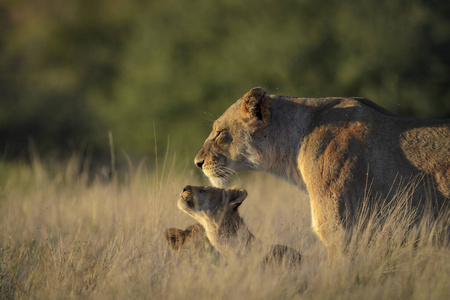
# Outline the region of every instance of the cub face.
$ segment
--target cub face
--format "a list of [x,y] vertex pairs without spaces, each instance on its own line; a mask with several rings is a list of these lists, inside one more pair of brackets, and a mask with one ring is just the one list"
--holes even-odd
[[175,228],[170,228],[165,231],[165,236],[168,243],[174,251],[175,250],[180,251],[187,250],[191,248],[195,250],[202,248],[206,237],[204,228],[198,223],[188,227],[184,230]]
[[228,214],[234,212],[245,199],[248,193],[243,189],[238,189],[232,188],[228,190],[212,187],[185,186],[178,201],[178,207],[184,212],[188,214],[199,222],[204,226],[215,224],[219,225],[226,216]]
[[234,104],[230,107],[214,122],[212,131],[202,147],[197,154],[194,161],[197,167],[201,169],[210,180],[213,185],[217,187],[224,187],[230,177],[241,171],[258,169],[259,157],[256,137],[257,133],[264,129],[268,125],[270,114],[270,98],[262,88],[254,88],[248,92]]

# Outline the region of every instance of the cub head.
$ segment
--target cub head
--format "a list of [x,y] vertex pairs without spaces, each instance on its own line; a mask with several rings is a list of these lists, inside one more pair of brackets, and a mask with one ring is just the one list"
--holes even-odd
[[186,236],[185,231],[180,229],[175,228],[171,228],[166,230],[165,234],[167,242],[168,242],[172,249],[177,250],[181,250],[184,248],[184,244],[186,240]]
[[213,130],[195,157],[195,163],[197,167],[201,169],[210,180],[213,185],[217,187],[224,187],[230,177],[241,171],[250,170],[257,170],[260,163],[258,147],[262,136],[261,132],[268,125],[270,117],[270,108],[271,104],[269,95],[261,88],[253,88],[234,104],[227,109],[213,124]]
[[240,206],[247,196],[247,192],[243,189],[232,188],[227,190],[213,187],[207,187],[185,186],[180,196],[178,203],[178,207],[184,212],[188,214],[204,226],[213,224],[220,225],[225,218],[229,215],[237,212],[237,208]]
[[167,241],[172,249],[179,251],[186,250],[192,248],[196,250],[202,248],[203,244],[206,237],[204,228],[199,224],[197,223],[186,228],[185,230],[174,228],[167,229],[165,232],[165,236]]

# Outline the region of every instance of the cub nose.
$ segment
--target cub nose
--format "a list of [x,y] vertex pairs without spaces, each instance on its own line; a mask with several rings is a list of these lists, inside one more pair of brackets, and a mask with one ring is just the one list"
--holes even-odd
[[192,186],[188,185],[183,188],[182,192],[190,191],[191,187]]
[[195,159],[195,165],[200,169],[202,169],[202,167],[204,163],[204,159]]

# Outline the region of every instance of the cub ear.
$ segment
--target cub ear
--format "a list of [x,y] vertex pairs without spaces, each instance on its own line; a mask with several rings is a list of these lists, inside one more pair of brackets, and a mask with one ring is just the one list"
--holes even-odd
[[271,101],[269,96],[263,88],[257,87],[252,89],[244,95],[240,110],[240,116],[250,127],[254,131],[260,130],[267,125],[269,120],[270,114]]
[[244,189],[236,188],[232,188],[228,190],[229,204],[232,208],[236,208],[239,207],[246,198],[247,196],[247,191]]
[[182,247],[185,241],[185,231],[175,228],[169,228],[171,229],[167,229],[165,233],[166,239],[171,247],[175,250],[180,250]]

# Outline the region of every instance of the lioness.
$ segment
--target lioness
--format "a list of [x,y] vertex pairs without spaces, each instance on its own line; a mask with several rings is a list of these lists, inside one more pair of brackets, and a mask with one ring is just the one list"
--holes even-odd
[[[435,211],[448,207],[450,192],[450,120],[431,120],[407,118],[395,115],[366,99],[360,98],[294,98],[267,94],[263,88],[253,88],[229,108],[214,122],[212,131],[195,158],[195,163],[216,187],[224,187],[228,179],[238,172],[252,170],[268,172],[306,190],[310,197],[313,229],[327,247],[336,231],[350,228],[356,219],[363,199],[367,198],[369,206],[378,202],[388,202],[403,185],[410,182],[414,190],[411,203],[417,208],[423,208],[428,200]],[[375,197],[365,197],[370,189]]]
[[[261,248],[262,242],[255,238],[239,215],[238,208],[247,197],[247,193],[245,190],[232,188],[227,190],[211,187],[205,187],[185,186],[180,196],[178,203],[178,207],[183,211],[195,219],[204,227],[206,235],[208,239],[215,249],[222,254],[237,253],[241,250],[245,253],[256,248]],[[301,255],[293,249],[286,246],[278,245],[273,245],[264,259],[264,263],[284,263],[295,265],[300,263]]]

